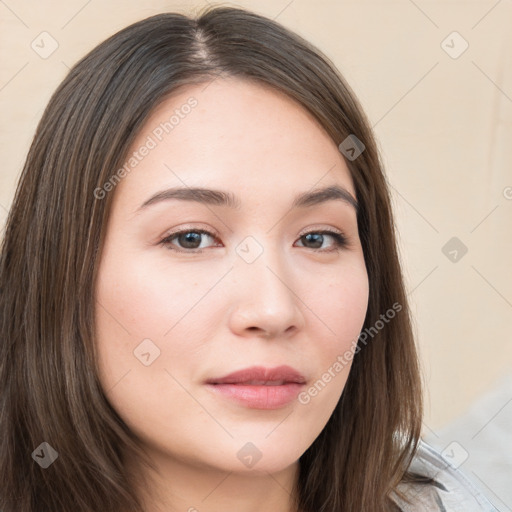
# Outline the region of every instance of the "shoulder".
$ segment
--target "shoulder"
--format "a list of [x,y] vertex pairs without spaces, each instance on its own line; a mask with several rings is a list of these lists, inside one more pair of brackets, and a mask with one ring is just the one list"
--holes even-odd
[[407,472],[433,479],[431,483],[421,483],[401,482],[397,488],[411,501],[410,505],[396,494],[392,497],[402,512],[421,512],[425,511],[446,512],[499,512],[481,492],[468,479],[461,470],[451,465],[433,448],[421,439],[416,453]]

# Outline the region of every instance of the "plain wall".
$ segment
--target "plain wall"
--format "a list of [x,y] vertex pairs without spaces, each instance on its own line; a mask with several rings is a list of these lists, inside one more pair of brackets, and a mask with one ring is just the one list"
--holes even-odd
[[[323,1],[266,1],[222,2],[227,5],[246,7],[281,22],[319,47],[342,72],[358,96],[373,125],[391,186],[402,258],[428,390],[425,429],[433,432],[463,413],[481,395],[512,369],[512,346],[509,333],[512,319],[512,283],[510,265],[512,258],[512,38],[511,34],[512,4],[492,1]],[[144,1],[46,1],[8,0],[0,3],[0,159],[0,226],[4,223],[33,133],[51,94],[75,62],[102,40],[129,24],[159,12],[176,10],[189,15],[206,5],[202,2]],[[59,46],[47,59],[39,54],[51,49],[52,40],[41,32],[47,32]],[[452,237],[458,238],[443,250]],[[462,243],[468,250],[462,257]]]

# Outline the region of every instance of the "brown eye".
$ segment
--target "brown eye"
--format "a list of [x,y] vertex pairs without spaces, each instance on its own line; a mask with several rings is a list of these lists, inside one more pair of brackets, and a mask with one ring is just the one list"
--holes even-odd
[[[348,244],[346,237],[341,233],[333,231],[327,230],[321,231],[312,231],[302,235],[300,239],[304,239],[307,244],[314,244],[313,250],[320,252],[327,252],[336,251],[347,246]],[[331,237],[335,240],[334,244],[334,248],[328,249],[319,249],[322,245],[325,240],[326,235]]]
[[[215,235],[205,230],[199,229],[193,229],[195,230],[187,229],[189,230],[184,230],[173,233],[165,237],[160,243],[169,249],[181,252],[201,253],[202,251],[200,247],[202,235],[207,235],[212,238],[215,238]],[[180,244],[181,248],[177,247],[173,242],[175,239]]]
[[[188,229],[175,232],[168,235],[163,239],[159,243],[170,250],[191,254],[202,253],[205,247],[200,247],[203,235],[205,235],[213,239],[217,240],[216,235],[206,230],[200,229]],[[332,252],[348,246],[348,239],[340,232],[328,230],[322,230],[320,231],[313,231],[303,234],[298,240],[304,240],[303,246],[306,246],[316,252]],[[331,237],[334,241],[334,248],[323,249],[319,248],[324,244],[326,237]]]

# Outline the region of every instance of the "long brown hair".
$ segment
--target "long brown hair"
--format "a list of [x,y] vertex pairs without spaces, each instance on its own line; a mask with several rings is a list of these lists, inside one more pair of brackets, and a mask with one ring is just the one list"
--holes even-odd
[[[156,15],[131,25],[101,43],[74,66],[53,95],[41,119],[28,154],[7,221],[0,262],[0,433],[0,509],[4,512],[42,512],[60,510],[80,512],[144,511],[125,465],[126,456],[151,466],[138,440],[108,403],[97,376],[94,343],[95,282],[113,193],[98,200],[96,192],[121,168],[134,138],[156,106],[179,87],[231,75],[269,85],[287,94],[311,112],[338,146],[353,135],[365,145],[358,158],[345,158],[354,181],[359,208],[357,222],[370,284],[369,303],[363,329],[343,393],[325,428],[301,457],[295,505],[302,512],[378,512],[394,510],[390,496],[399,482],[412,478],[407,469],[421,437],[422,401],[420,369],[398,255],[388,188],[371,127],[354,93],[329,59],[307,41],[275,22],[244,9],[214,6],[192,18],[174,12]],[[36,463],[38,454],[55,461],[45,468]],[[392,308],[396,314],[381,328],[383,315]]]

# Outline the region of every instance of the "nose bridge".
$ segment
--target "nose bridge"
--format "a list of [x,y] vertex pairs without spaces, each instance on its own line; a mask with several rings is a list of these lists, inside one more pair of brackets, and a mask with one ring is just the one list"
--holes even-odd
[[235,265],[236,281],[241,288],[237,294],[238,300],[237,308],[239,321],[241,318],[246,328],[253,328],[257,327],[275,334],[283,332],[293,326],[302,327],[302,316],[300,310],[299,300],[296,294],[292,280],[293,273],[288,263],[279,240],[271,236],[247,236],[236,249],[238,260]]
[[251,292],[255,293],[262,293],[268,302],[269,298],[274,298],[285,301],[292,292],[288,286],[292,275],[291,269],[286,259],[281,241],[278,238],[268,234],[262,235],[260,234],[247,236],[238,246],[236,250],[239,258],[243,261],[238,262],[238,269],[240,273],[249,274],[248,281],[253,281],[256,285]]

